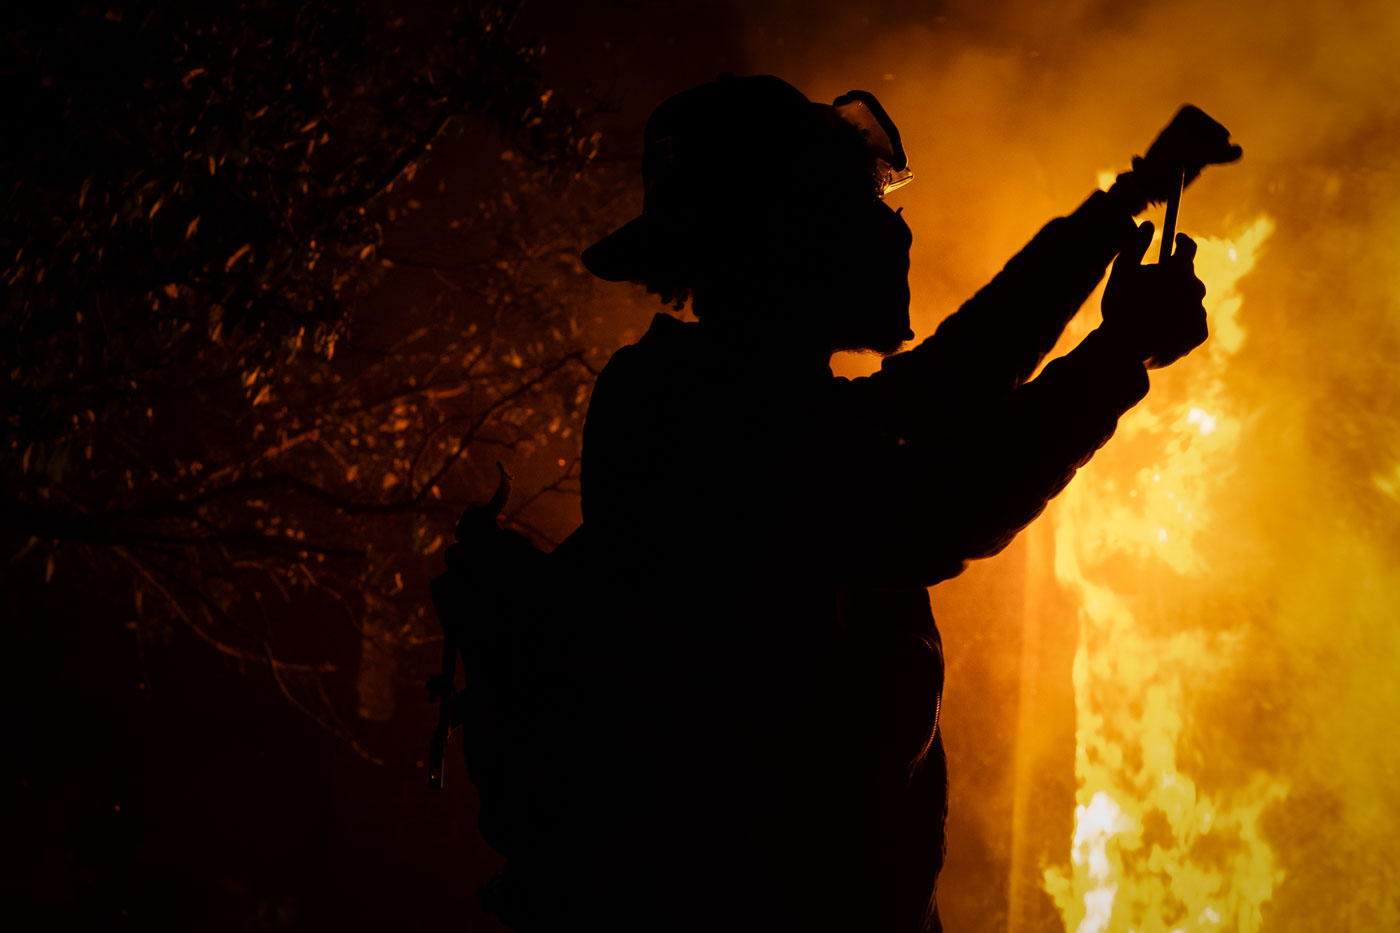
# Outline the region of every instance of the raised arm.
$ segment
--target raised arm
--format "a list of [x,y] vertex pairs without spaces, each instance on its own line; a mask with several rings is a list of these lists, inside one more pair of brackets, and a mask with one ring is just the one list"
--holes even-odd
[[1132,218],[1136,205],[1128,175],[1109,192],[1096,192],[1071,214],[1049,222],[989,283],[939,326],[935,334],[913,350],[889,359],[882,372],[895,381],[911,378],[905,374],[914,369],[938,373],[938,384],[953,402],[1001,397],[1027,380],[1056,342],[1064,328],[1100,282],[1108,266],[1134,228]]
[[1135,230],[1132,218],[1152,202],[1161,202],[1183,177],[1189,185],[1206,165],[1232,162],[1241,156],[1241,148],[1231,143],[1229,130],[1189,104],[1166,127],[1143,157],[1133,158],[1133,171],[1121,174],[1108,192],[1096,192],[1069,216],[1050,221],[981,291],[941,324],[936,333],[913,350],[887,358],[879,373],[852,386],[870,410],[879,412],[894,431],[907,438],[924,434],[932,411],[940,428],[958,420],[977,421],[1029,378],[1056,342],[1065,326],[1101,280],[1105,269]]
[[852,564],[862,579],[891,585],[932,584],[960,573],[967,561],[997,553],[1040,512],[1115,431],[1119,417],[1147,394],[1146,362],[1164,366],[1184,356],[1206,339],[1203,285],[1194,273],[1195,244],[1184,235],[1178,237],[1176,254],[1161,265],[1140,264],[1154,233],[1149,223],[1130,234],[1104,295],[1104,324],[1063,357],[1051,362],[1040,375],[986,407],[980,420],[960,423],[955,431],[929,432],[909,439],[871,460],[870,499],[861,506],[872,519],[850,536],[860,552]]

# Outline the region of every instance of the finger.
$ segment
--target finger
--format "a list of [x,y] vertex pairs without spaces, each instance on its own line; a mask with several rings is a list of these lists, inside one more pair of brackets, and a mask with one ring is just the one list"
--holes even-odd
[[1168,365],[1182,359],[1204,343],[1208,335],[1205,315],[1202,310],[1198,317],[1193,318],[1189,323],[1183,321],[1183,326],[1170,350],[1163,354],[1159,358],[1160,365]]
[[1175,358],[1183,357],[1204,343],[1209,336],[1207,315],[1203,305],[1198,304],[1192,313],[1183,319],[1177,342],[1174,351]]
[[1183,319],[1172,338],[1167,341],[1165,348],[1147,361],[1147,369],[1159,369],[1172,364],[1186,356],[1203,343],[1208,338],[1208,327],[1206,313],[1203,306],[1199,305],[1188,319]]
[[1187,265],[1193,264],[1198,249],[1197,244],[1186,233],[1177,232],[1175,239],[1175,250],[1172,256]]
[[1135,231],[1128,239],[1120,253],[1119,258],[1136,265],[1141,264],[1151,244],[1154,233],[1154,227],[1151,221],[1145,221],[1136,227]]

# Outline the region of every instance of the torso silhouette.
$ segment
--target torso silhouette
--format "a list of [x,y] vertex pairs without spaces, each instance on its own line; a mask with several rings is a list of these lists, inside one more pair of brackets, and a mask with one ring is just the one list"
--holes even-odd
[[1148,389],[1144,367],[1095,334],[1032,381],[1027,380],[1100,279],[1132,224],[1126,213],[1098,193],[1071,216],[1051,223],[1003,272],[918,348],[888,358],[874,377],[848,380],[757,352],[711,328],[659,315],[641,341],[618,352],[598,379],[585,428],[583,490],[585,529],[571,556],[587,586],[576,621],[587,644],[584,696],[567,739],[570,804],[537,852],[508,866],[530,892],[548,892],[558,916],[520,929],[915,931],[938,925],[931,897],[941,864],[947,779],[936,723],[944,672],[925,587],[958,574],[967,560],[998,552],[1056,494]]

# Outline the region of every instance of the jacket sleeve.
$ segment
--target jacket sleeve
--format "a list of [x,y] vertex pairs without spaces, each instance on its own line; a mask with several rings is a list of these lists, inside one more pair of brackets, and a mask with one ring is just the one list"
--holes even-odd
[[938,327],[937,332],[912,350],[889,357],[876,375],[852,382],[851,391],[860,403],[905,439],[948,428],[959,421],[979,420],[1028,379],[1057,341],[1064,328],[1100,282],[1107,267],[1134,228],[1131,208],[1120,193],[1097,191],[1072,214],[1049,222],[988,284]]
[[878,420],[899,441],[847,480],[867,490],[849,535],[857,550],[850,564],[864,581],[889,585],[929,585],[959,574],[969,560],[996,554],[1034,519],[1116,429],[1118,418],[1147,394],[1146,369],[1097,331],[1028,382],[1071,318],[1098,283],[1132,226],[1131,211],[1109,193],[1097,192],[1070,216],[1052,221],[993,280],[916,349],[887,359],[877,375],[842,385],[849,418]]
[[867,491],[846,537],[855,548],[848,564],[858,582],[883,586],[928,586],[960,574],[969,560],[996,555],[1043,510],[1115,431],[1119,417],[1145,396],[1149,382],[1144,365],[1126,356],[1097,330],[1067,355],[1051,362],[1037,378],[1015,390],[986,411],[984,419],[953,436],[912,439],[888,449],[859,482]]

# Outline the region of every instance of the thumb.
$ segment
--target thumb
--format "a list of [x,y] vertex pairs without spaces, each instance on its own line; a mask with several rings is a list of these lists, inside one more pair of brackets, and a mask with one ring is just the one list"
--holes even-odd
[[1177,232],[1175,240],[1175,251],[1171,257],[1191,266],[1197,253],[1197,243],[1185,233]]
[[1154,233],[1154,226],[1150,221],[1146,221],[1136,227],[1135,231],[1127,237],[1118,257],[1119,261],[1124,261],[1136,265],[1141,264],[1150,246]]

